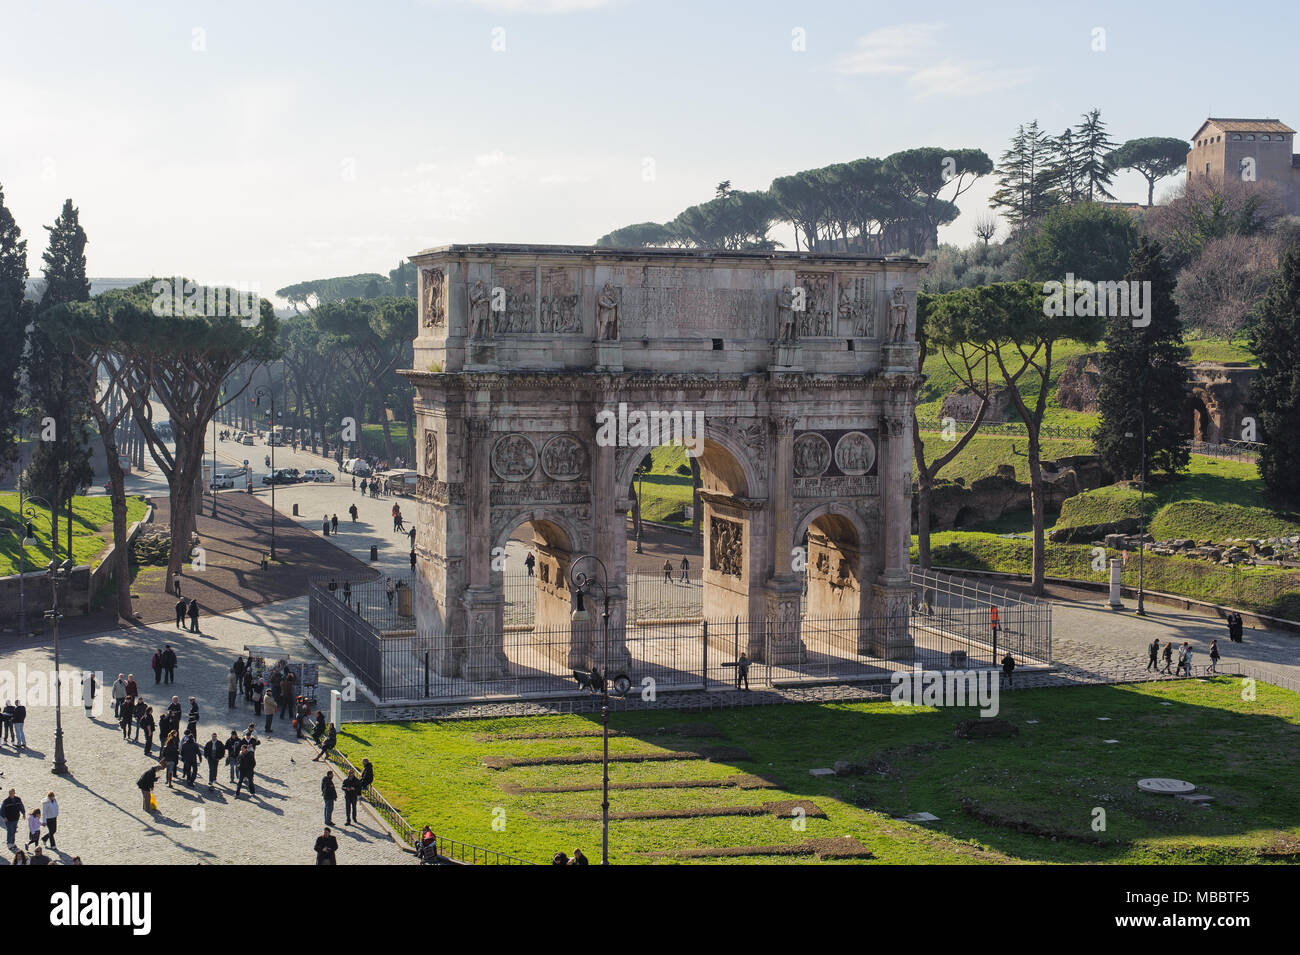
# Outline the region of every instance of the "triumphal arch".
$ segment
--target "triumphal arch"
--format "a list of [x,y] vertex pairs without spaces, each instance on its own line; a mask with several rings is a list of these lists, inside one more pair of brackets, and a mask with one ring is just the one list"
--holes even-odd
[[[569,565],[582,554],[595,554],[608,567],[613,652],[625,652],[627,527],[637,465],[678,421],[702,427],[694,439],[702,477],[704,618],[743,621],[750,657],[777,663],[801,658],[801,627],[816,617],[858,621],[857,651],[891,660],[911,653],[908,619],[912,410],[918,383],[914,301],[922,262],[847,254],[494,245],[447,245],[411,257],[419,269],[419,309],[413,368],[403,372],[417,390],[418,447],[416,620],[438,674],[469,679],[498,679],[510,667],[502,646],[504,602],[498,549],[527,523],[537,558],[535,627],[570,628]],[[590,633],[574,627],[563,666],[587,667],[597,655]]]

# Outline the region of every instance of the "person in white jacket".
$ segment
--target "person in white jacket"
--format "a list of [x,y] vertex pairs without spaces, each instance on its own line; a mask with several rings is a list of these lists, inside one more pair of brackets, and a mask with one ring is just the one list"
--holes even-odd
[[54,792],[49,792],[41,807],[41,814],[47,831],[41,841],[46,842],[51,849],[57,849],[55,841],[59,808]]

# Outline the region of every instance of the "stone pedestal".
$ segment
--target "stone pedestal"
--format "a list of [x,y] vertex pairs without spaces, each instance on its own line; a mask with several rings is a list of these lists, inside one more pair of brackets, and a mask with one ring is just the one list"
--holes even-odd
[[464,367],[464,371],[497,371],[497,342],[490,340],[470,341],[467,345],[467,360]]
[[873,586],[874,603],[878,613],[871,626],[863,628],[863,641],[866,645],[860,651],[887,660],[911,660],[913,655],[913,640],[910,628],[910,609],[911,589],[904,581],[898,582],[884,578]]
[[885,343],[882,349],[882,358],[885,371],[906,372],[915,373],[917,365],[917,353],[915,344],[899,342]]
[[504,597],[492,588],[467,588],[461,599],[468,627],[459,660],[458,675],[464,679],[474,681],[501,679],[508,675],[509,664],[503,646]]
[[594,341],[594,371],[621,372],[623,368],[622,342],[616,341]]
[[755,634],[751,629],[750,644],[750,658],[772,665],[795,665],[807,662],[807,651],[800,632],[800,596],[801,586],[797,579],[774,580],[767,589],[766,634]]
[[798,372],[803,370],[801,363],[799,346],[797,342],[789,342],[785,343],[777,343],[774,348],[773,362],[770,369],[791,372]]

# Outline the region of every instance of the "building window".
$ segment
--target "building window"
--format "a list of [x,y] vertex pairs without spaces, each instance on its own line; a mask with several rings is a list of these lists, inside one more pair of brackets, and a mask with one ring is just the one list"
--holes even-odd
[[1256,137],[1255,136],[1254,134],[1247,134],[1246,139],[1248,141],[1254,141]]
[[1242,135],[1239,133],[1232,135],[1232,141],[1239,141],[1242,139]]

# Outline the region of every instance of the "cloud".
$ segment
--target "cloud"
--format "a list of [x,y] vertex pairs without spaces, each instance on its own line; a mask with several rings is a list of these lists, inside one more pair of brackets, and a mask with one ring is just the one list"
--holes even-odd
[[[492,13],[513,14],[561,15],[587,12],[609,6],[613,0],[454,0],[461,5],[466,4]],[[425,5],[436,6],[444,5],[448,0],[423,0]]]
[[946,25],[939,23],[904,23],[877,29],[857,40],[853,51],[840,57],[832,67],[835,72],[848,75],[894,75],[904,79],[907,89],[918,99],[946,96],[983,95],[1023,84],[1031,80],[1032,70],[1000,67],[982,62],[961,60],[946,56],[940,39]]
[[858,39],[854,52],[842,56],[834,68],[836,72],[848,74],[875,74],[912,72],[917,68],[914,64],[923,57],[925,52],[934,48],[936,35],[944,29],[943,23],[910,23],[880,28]]

